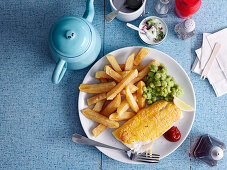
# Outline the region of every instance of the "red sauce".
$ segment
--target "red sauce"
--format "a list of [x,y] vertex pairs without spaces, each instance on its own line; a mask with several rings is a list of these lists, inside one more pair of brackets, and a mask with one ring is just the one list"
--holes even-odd
[[171,127],[168,131],[163,134],[164,137],[168,140],[172,142],[176,142],[180,140],[181,136],[181,134],[179,130],[176,126],[172,126],[174,127]]
[[177,16],[181,18],[187,18],[191,16],[198,11],[201,5],[201,0],[175,0],[175,11]]

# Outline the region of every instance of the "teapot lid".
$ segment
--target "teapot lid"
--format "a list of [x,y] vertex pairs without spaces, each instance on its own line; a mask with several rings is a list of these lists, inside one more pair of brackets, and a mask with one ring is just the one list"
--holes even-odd
[[50,31],[49,40],[49,42],[52,48],[61,55],[65,57],[70,58],[78,57],[87,51],[90,46],[92,37],[92,32],[90,27],[86,21],[81,18],[77,17],[69,16],[71,17],[65,17],[57,21],[52,27]]

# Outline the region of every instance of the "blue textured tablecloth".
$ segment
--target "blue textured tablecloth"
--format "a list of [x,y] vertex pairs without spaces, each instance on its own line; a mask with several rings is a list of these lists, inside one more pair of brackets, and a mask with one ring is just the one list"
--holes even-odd
[[[196,117],[191,132],[183,144],[173,153],[164,159],[159,164],[145,165],[131,165],[118,162],[107,157],[101,153],[94,147],[74,144],[71,140],[71,135],[75,132],[85,135],[79,119],[77,110],[78,104],[78,87],[90,67],[79,71],[67,71],[61,83],[57,85],[51,84],[51,77],[55,64],[50,55],[48,48],[48,33],[51,25],[63,16],[72,15],[82,16],[85,9],[85,0],[79,0],[67,1],[55,0],[0,0],[0,7],[0,92],[1,97],[0,106],[0,169],[96,169],[207,169],[208,166],[196,160],[189,155],[190,149],[193,145],[194,138],[204,133],[208,133],[227,143],[227,95],[217,98],[212,88],[207,80],[203,81],[198,75],[190,72],[190,68],[195,56],[194,50],[201,46],[203,32],[214,32],[227,27],[227,0],[221,0],[216,1],[202,0],[202,7],[193,17],[196,23],[196,35],[191,39],[184,41],[179,40],[173,30],[174,26],[183,20],[175,17],[173,3],[168,18],[164,18],[169,28],[169,33],[165,42],[161,45],[154,48],[162,51],[173,57],[185,69],[193,83],[197,99],[197,108]],[[109,24],[104,21],[104,16],[110,12],[109,0],[95,0],[95,17],[93,23],[100,33],[102,41],[102,47],[99,58],[112,51],[126,46],[143,45],[138,38],[137,32],[126,28],[125,23],[115,20]],[[147,0],[146,10],[155,16],[153,0]],[[224,159],[220,161],[218,166],[212,169],[227,169],[226,153]],[[142,18],[131,23],[138,25]]]

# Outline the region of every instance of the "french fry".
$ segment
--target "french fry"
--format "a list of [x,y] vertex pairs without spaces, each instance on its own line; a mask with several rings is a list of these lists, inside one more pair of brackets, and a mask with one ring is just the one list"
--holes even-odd
[[[102,110],[101,114],[107,116],[107,117],[112,113],[115,111],[116,111],[117,107],[119,106],[121,102],[121,97],[119,93],[115,98],[115,99],[111,101],[111,102],[107,104],[105,108]],[[96,137],[104,131],[104,130],[108,127],[102,124],[100,124],[92,130],[93,135]]]
[[125,64],[119,64],[119,65],[122,71],[123,69],[124,71]]
[[[119,107],[117,109],[117,113],[120,115],[127,111],[130,107],[129,102],[128,104],[127,99],[124,99],[121,103]],[[137,100],[137,96],[133,94],[134,99]]]
[[106,79],[101,79],[99,80],[103,83],[107,83],[109,81]]
[[130,82],[133,84],[134,84],[141,80],[148,74],[150,70],[149,66],[153,63],[156,63],[158,67],[160,64],[158,61],[154,60],[152,60],[143,70],[139,72],[137,77]]
[[96,137],[100,135],[100,134],[108,127],[102,124],[99,124],[99,125],[95,127],[92,131],[93,136]]
[[135,58],[134,63],[135,65],[139,65],[147,54],[149,53],[150,49],[146,48],[141,48],[138,53],[136,57]]
[[[102,100],[98,102],[94,105],[93,110],[99,113],[101,111],[104,104],[106,100],[104,100],[106,99]],[[101,82],[104,83],[108,82],[107,79],[100,79]]]
[[98,102],[104,99],[106,99],[106,93],[101,93],[99,94],[98,94],[94,96],[87,99],[87,102],[88,106],[89,106]]
[[121,103],[121,95],[119,94],[113,99],[115,100],[110,101],[104,108],[100,113],[103,115],[108,117],[111,113],[115,112],[120,105]]
[[138,105],[140,109],[144,108],[146,104],[146,100],[143,96],[143,91],[144,93],[143,88],[145,87],[145,83],[142,81],[140,81],[137,85],[138,88],[137,93]]
[[130,91],[129,86],[126,86],[126,99],[128,102],[132,110],[136,112],[136,114],[139,110],[138,103],[137,105],[136,101],[133,96],[131,92]]
[[143,70],[146,66],[144,66],[140,65],[136,66],[134,64],[133,69],[137,69],[139,71]]
[[[123,69],[124,71],[125,64],[119,64],[119,65],[122,71]],[[105,65],[104,67],[105,69],[105,66],[110,66],[112,69],[112,66],[108,64],[109,65]]]
[[[135,93],[138,89],[138,87],[130,83],[128,85],[130,89],[130,91],[132,94]],[[127,94],[125,92],[125,90],[124,88],[121,92],[122,96],[123,95]]]
[[135,53],[132,53],[127,59],[125,63],[125,67],[124,70],[127,71],[131,71],[133,67],[133,65]]
[[119,107],[117,109],[117,113],[120,115],[127,111],[129,108],[130,107],[129,104],[125,98],[121,103]]
[[79,89],[80,91],[88,93],[103,93],[108,92],[117,84],[114,82],[109,82],[105,83],[91,84],[80,84]]
[[99,123],[104,125],[110,128],[117,128],[119,127],[119,123],[115,121],[111,120],[104,116],[94,111],[89,108],[87,108],[81,111],[84,115],[86,118],[87,116],[87,118]]
[[123,77],[122,78],[126,77],[126,75],[131,71],[122,71],[117,73],[119,74]]
[[138,76],[138,72],[137,70],[134,70],[130,71],[126,77],[122,79],[123,80],[119,83],[107,93],[107,100],[111,100],[126,87],[130,82]]
[[122,71],[122,70],[119,65],[114,56],[109,54],[110,55],[107,55],[105,56],[111,65],[114,70],[117,71]]
[[[100,123],[97,127],[92,130],[92,133],[94,137],[96,137],[100,135],[107,127],[105,125],[101,124]],[[104,104],[106,100],[102,100],[98,102],[97,102],[93,108],[94,111],[99,112],[101,111]],[[106,80],[108,79],[100,79],[100,81],[104,83],[109,81]]]
[[98,79],[112,79],[112,77],[105,73],[107,72],[104,71],[97,71],[95,74],[95,78]]
[[[132,70],[137,69],[139,71],[143,70],[146,66],[138,65],[139,66],[134,65],[132,69]],[[120,67],[123,71],[125,67],[125,64],[119,64]],[[106,66],[110,66],[112,69],[112,66],[110,65],[104,65]]]
[[[94,137],[96,137],[100,134],[102,134],[100,133],[106,129],[106,126],[101,124],[100,123],[97,127],[92,130],[92,133]],[[102,100],[96,103],[93,108],[92,110],[94,110],[94,111],[99,113],[101,111],[104,104],[106,100],[104,100],[106,99]],[[104,83],[108,82],[107,79],[100,79],[101,82]]]
[[125,120],[129,120],[131,118],[136,115],[134,112],[124,112],[124,113],[120,115],[117,113],[112,113],[109,117],[110,120],[121,121]]
[[122,76],[111,68],[112,67],[106,66],[104,69],[107,75],[108,75],[118,82],[120,82],[122,80]]
[[99,112],[101,111],[104,104],[106,100],[104,100],[106,99],[102,100],[96,103],[93,108],[94,111]]
[[[94,111],[99,112],[101,111],[104,104],[106,100],[104,100],[106,99],[102,100],[96,103],[93,108]],[[104,83],[108,82],[108,80],[106,79],[100,79],[101,82]]]

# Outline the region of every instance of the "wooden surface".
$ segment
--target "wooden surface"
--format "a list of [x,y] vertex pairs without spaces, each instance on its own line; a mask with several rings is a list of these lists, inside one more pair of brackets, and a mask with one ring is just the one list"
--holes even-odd
[[[174,58],[187,72],[194,86],[197,100],[197,109],[195,121],[189,135],[183,144],[173,153],[164,159],[159,164],[143,165],[131,165],[115,161],[102,154],[94,147],[74,144],[71,140],[71,136],[74,132],[85,135],[80,122],[77,111],[78,103],[79,86],[90,67],[79,71],[67,71],[61,83],[57,85],[51,84],[51,76],[55,66],[48,49],[48,35],[51,25],[63,16],[72,15],[82,16],[85,10],[85,0],[66,1],[56,0],[1,0],[0,7],[0,55],[0,83],[1,94],[0,111],[0,169],[98,169],[173,169],[208,169],[207,165],[196,160],[189,154],[196,138],[200,135],[207,133],[219,139],[227,144],[227,95],[217,98],[209,82],[201,80],[199,75],[190,72],[191,65],[195,58],[195,50],[201,47],[202,39],[202,33],[207,32],[211,33],[227,27],[227,0],[212,1],[203,0],[200,10],[192,17],[196,23],[196,35],[191,39],[184,41],[179,40],[173,30],[175,25],[183,20],[176,17],[174,11],[174,3],[167,18],[163,18],[169,27],[169,33],[164,43],[154,48],[160,50]],[[100,33],[102,41],[102,47],[99,58],[112,51],[123,47],[139,45],[145,45],[139,40],[137,32],[127,28],[124,22],[115,20],[110,23],[105,22],[104,17],[110,10],[109,0],[95,0],[95,17],[93,23]],[[146,10],[155,16],[153,0],[147,0]],[[220,162],[218,166],[212,169],[227,169],[226,153],[224,157]],[[138,25],[142,18],[131,23]]]

